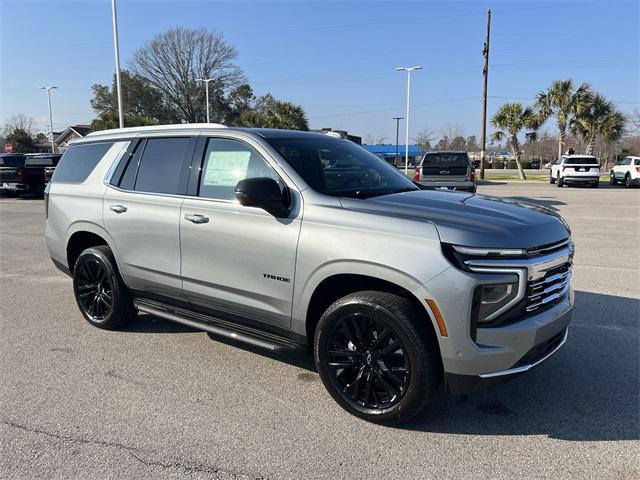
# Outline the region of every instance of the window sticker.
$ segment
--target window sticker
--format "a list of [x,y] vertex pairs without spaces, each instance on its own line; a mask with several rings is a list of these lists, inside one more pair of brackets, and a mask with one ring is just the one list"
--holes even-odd
[[251,155],[251,151],[211,151],[206,166],[203,183],[204,186],[226,186],[235,187],[238,182],[246,177],[249,163]]

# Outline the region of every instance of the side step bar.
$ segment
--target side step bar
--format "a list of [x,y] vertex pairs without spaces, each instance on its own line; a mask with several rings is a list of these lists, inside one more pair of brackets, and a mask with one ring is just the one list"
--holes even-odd
[[[147,303],[144,299],[136,298],[133,303],[139,311],[153,315],[200,330],[255,346],[273,351],[286,351],[303,350],[304,346],[288,338],[277,335],[242,325],[238,325],[210,316],[206,316],[206,321],[199,321],[188,318],[189,312],[178,309],[165,310],[163,306]],[[204,317],[203,315],[195,314],[199,317]]]

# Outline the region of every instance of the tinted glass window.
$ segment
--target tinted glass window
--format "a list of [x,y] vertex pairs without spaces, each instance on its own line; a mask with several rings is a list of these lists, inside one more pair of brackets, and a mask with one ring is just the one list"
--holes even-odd
[[469,160],[466,153],[437,153],[424,155],[423,166],[436,166],[441,167],[464,166],[469,166]]
[[136,176],[138,169],[138,165],[145,146],[146,142],[145,140],[139,142],[134,153],[130,158],[125,170],[123,173],[119,183],[119,187],[126,190],[133,190],[135,183]]
[[407,177],[385,161],[348,140],[317,136],[304,138],[267,138],[268,142],[277,149],[294,170],[316,191],[335,196],[348,196],[361,198],[419,189]]
[[209,139],[205,154],[199,187],[199,196],[208,198],[228,200],[235,200],[234,189],[239,181],[247,178],[268,177],[279,182],[279,177],[263,158],[251,147],[243,142],[225,139]]
[[55,166],[57,162],[58,157],[27,157],[25,161],[25,166]]
[[184,171],[184,160],[191,138],[186,137],[182,138],[157,138],[149,139],[141,159],[135,184],[135,191],[174,194],[179,193],[179,188]]
[[634,165],[638,166],[639,164],[640,166],[640,159],[636,159],[634,163]]
[[25,157],[20,155],[7,155],[0,157],[0,166],[9,167],[13,167],[15,168],[23,166],[25,162]]
[[599,163],[597,159],[589,157],[576,157],[572,158],[568,158],[564,163],[567,165],[599,165]]
[[86,180],[98,163],[115,143],[97,143],[95,144],[83,144],[69,147],[62,156],[53,176],[52,182],[57,182],[78,183]]
[[622,165],[631,165],[631,159],[629,158],[625,158],[622,163]]

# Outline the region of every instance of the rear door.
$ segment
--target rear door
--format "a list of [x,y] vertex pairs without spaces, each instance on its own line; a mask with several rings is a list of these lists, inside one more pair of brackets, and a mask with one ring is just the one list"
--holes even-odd
[[470,164],[468,156],[465,152],[438,152],[434,153],[429,153],[425,154],[422,164],[422,176],[421,181],[427,183],[431,182],[436,183],[459,182],[463,182],[467,179],[470,168]]
[[181,299],[179,220],[181,204],[185,193],[190,161],[196,141],[195,137],[176,136],[172,137],[154,137],[140,140],[124,169],[118,168],[103,198],[103,212],[105,225],[114,241],[122,274],[129,287],[148,296],[157,296]]

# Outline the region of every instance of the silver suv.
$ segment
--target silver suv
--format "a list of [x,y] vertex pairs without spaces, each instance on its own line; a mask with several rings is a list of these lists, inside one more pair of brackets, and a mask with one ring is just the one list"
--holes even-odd
[[450,393],[460,394],[519,375],[548,358],[565,343],[574,299],[570,285],[573,248],[568,227],[560,217],[540,206],[465,193],[424,190],[390,165],[348,140],[308,132],[230,128],[210,124],[133,128],[93,133],[68,147],[46,191],[46,240],[53,263],[72,277],[77,304],[87,321],[99,328],[115,329],[142,312],[272,350],[312,348],[319,375],[333,398],[350,413],[379,424],[405,422],[431,400],[441,382]]

